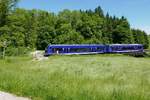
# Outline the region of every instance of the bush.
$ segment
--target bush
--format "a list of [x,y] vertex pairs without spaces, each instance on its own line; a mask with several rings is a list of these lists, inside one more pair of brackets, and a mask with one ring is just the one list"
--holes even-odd
[[27,55],[29,53],[30,49],[25,47],[20,47],[16,48],[12,47],[8,47],[6,50],[6,56],[20,56]]
[[2,48],[0,48],[0,60],[2,58],[3,52],[2,53]]

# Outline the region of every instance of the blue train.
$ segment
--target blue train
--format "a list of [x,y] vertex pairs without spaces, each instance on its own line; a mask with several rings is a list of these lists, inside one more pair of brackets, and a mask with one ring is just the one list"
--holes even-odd
[[45,56],[56,55],[54,54],[66,55],[81,54],[100,54],[115,53],[130,53],[139,54],[143,54],[144,51],[143,46],[142,44],[113,44],[109,45],[95,44],[75,44],[71,45],[48,45],[48,46],[45,51]]

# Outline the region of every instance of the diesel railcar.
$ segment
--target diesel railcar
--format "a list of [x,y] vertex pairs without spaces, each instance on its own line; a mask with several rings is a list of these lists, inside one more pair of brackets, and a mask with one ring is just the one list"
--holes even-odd
[[46,48],[45,53],[46,56],[57,54],[65,55],[80,54],[94,54],[105,53],[106,51],[106,47],[105,45],[101,45],[91,44],[92,45],[84,44],[79,44],[81,45],[77,44],[73,44],[75,45],[50,45]]
[[54,54],[66,55],[81,54],[100,54],[115,53],[127,53],[142,54],[144,52],[143,45],[141,44],[112,44],[108,45],[98,44],[79,44],[67,45],[63,44],[65,45],[48,45],[48,46],[45,51],[45,56],[56,55]]

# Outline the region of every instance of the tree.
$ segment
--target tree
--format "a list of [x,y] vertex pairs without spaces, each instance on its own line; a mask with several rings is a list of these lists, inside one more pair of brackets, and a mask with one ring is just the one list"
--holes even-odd
[[103,43],[106,44],[112,44],[113,43],[113,39],[112,35],[114,27],[113,29],[114,24],[113,26],[113,20],[111,16],[110,17],[109,13],[107,13],[104,21],[102,27],[102,31]]
[[98,43],[102,43],[102,30],[103,18],[99,17],[98,15],[94,15],[90,16],[86,13],[82,13],[82,24],[78,27],[78,31],[82,34],[85,39],[88,40],[90,39],[91,41],[91,37],[93,40],[95,38],[101,42]]
[[98,14],[100,17],[104,17],[104,13],[101,7],[99,5],[96,9],[95,7],[95,14]]
[[[5,59],[6,51],[7,46],[8,48],[9,42],[10,41],[5,40],[4,41],[0,41],[0,48],[2,48],[2,58]],[[0,56],[1,56],[1,55],[0,54]]]
[[42,50],[46,48],[48,44],[52,44],[53,42],[54,37],[55,39],[56,33],[55,26],[56,22],[56,18],[54,14],[53,13],[49,13],[45,11],[39,11],[38,14],[37,23],[38,21],[37,26],[37,39],[36,43],[37,49],[41,49]]
[[31,48],[35,48],[36,46],[36,35],[37,37],[36,33],[37,35],[36,30],[36,10],[26,11],[28,10],[21,9],[17,9],[12,13],[14,14],[9,15],[8,19],[10,23],[8,23],[9,29],[10,27],[11,33],[12,43],[14,47],[23,46]]
[[133,39],[134,37],[134,43],[141,44],[143,44],[145,49],[147,49],[149,45],[148,36],[145,32],[138,29],[132,29]]
[[126,18],[122,17],[123,18],[119,19],[114,16],[113,21],[114,26],[113,27],[114,29],[112,34],[113,42],[113,43],[128,44],[133,43],[133,40],[132,35],[130,30],[130,26]]
[[18,1],[19,0],[0,0],[0,27],[6,24],[7,22],[7,18],[10,13],[15,7]]
[[[128,21],[125,17],[117,18],[119,17],[109,15],[109,13],[108,12],[105,16],[101,7],[99,6],[93,10],[92,9],[86,10],[85,11],[81,10],[77,11],[78,10],[71,11],[67,9],[64,10],[56,14],[46,11],[32,9],[34,10],[29,10],[17,8],[15,10],[15,6],[18,0],[0,0],[0,41],[5,41],[5,40],[10,42],[8,45],[9,51],[20,50],[15,48],[22,48],[22,47],[34,49],[34,48],[42,50],[49,44],[79,44],[83,43],[90,44],[114,44],[118,43],[122,44],[135,43],[143,44],[145,49],[146,48],[147,48],[149,43],[147,34],[144,32],[140,30],[132,30]],[[1,50],[3,48],[1,47],[0,47]]]
[[73,30],[68,33],[60,35],[57,37],[56,38],[54,42],[56,44],[79,44],[83,43],[84,39],[84,37],[79,33]]

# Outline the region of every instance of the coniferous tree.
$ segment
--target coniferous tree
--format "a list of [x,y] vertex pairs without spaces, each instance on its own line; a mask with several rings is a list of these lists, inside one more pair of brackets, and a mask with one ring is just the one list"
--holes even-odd
[[95,7],[95,13],[99,15],[100,17],[104,17],[104,13],[101,7],[99,5],[96,9]]

